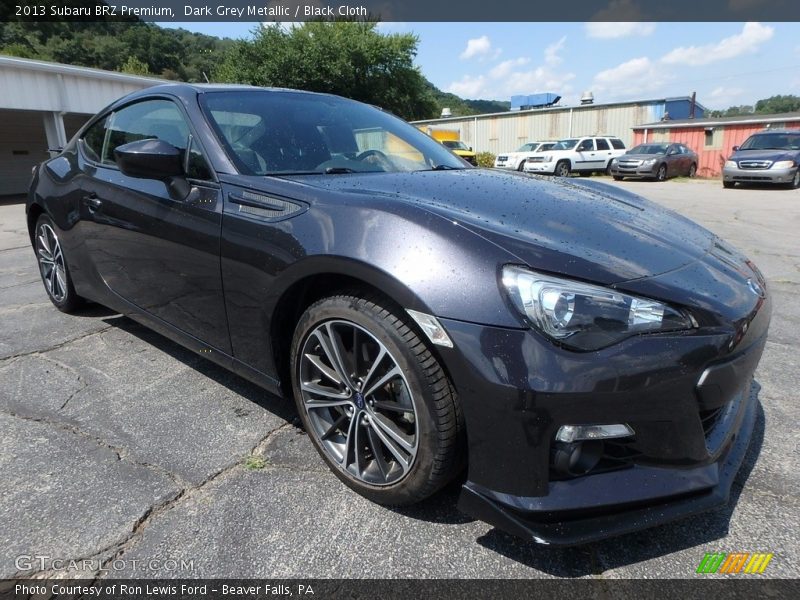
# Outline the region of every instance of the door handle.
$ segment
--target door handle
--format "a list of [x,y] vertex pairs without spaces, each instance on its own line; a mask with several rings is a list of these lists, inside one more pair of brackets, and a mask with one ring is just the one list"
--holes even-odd
[[84,196],[84,200],[88,206],[90,211],[93,212],[100,209],[102,205],[102,202],[94,193]]

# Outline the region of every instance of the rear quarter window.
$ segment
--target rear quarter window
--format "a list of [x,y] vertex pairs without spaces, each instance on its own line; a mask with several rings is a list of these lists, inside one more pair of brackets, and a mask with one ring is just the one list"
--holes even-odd
[[625,149],[625,146],[621,139],[610,139],[611,144],[614,149]]

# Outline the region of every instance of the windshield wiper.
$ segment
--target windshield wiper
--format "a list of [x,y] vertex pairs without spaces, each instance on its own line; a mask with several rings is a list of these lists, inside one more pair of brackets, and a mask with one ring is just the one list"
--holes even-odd
[[432,171],[453,170],[464,170],[464,167],[456,167],[445,164],[441,164],[435,166],[430,169],[422,169],[422,171]]
[[325,169],[325,174],[342,174],[355,173],[359,171],[357,171],[351,168],[345,167],[330,167]]

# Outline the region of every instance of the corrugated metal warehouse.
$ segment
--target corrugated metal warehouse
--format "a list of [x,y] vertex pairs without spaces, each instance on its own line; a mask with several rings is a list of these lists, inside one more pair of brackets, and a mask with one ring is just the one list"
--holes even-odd
[[54,63],[0,56],[0,195],[24,194],[30,182],[32,167],[48,157],[48,149],[63,146],[92,115],[111,102],[124,95],[162,82],[156,79]]
[[[692,101],[689,97],[673,98],[571,106],[561,106],[504,112],[465,117],[451,117],[413,122],[423,129],[436,128],[459,130],[460,139],[477,152],[489,151],[495,154],[512,151],[528,141],[556,140],[572,137],[599,134],[618,135],[629,147],[634,139],[633,128],[637,125],[661,120],[668,113],[670,119],[682,119],[690,116]],[[695,117],[702,118],[705,109],[701,104],[695,104]]]
[[769,128],[782,129],[780,128],[800,129],[800,112],[766,115],[749,115],[714,119],[674,120],[642,124],[634,127],[634,143],[655,142],[680,142],[694,150],[699,155],[698,175],[702,177],[720,177],[725,160],[733,153],[732,147],[742,144],[751,134]]

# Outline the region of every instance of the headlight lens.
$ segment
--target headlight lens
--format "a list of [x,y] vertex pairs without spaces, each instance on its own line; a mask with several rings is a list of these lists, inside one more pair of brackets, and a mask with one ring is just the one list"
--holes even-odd
[[772,168],[779,169],[792,168],[795,164],[793,160],[785,160],[783,161],[778,161],[774,163],[773,162]]
[[736,161],[731,160],[727,160],[724,165],[724,168],[736,169],[738,166]]
[[557,342],[577,350],[595,350],[613,344],[633,335],[649,332],[686,330],[695,326],[691,316],[657,301],[625,294],[612,289],[554,277],[537,273],[521,267],[507,266],[503,270],[503,284],[515,305],[536,329]]
[[647,159],[642,161],[642,166],[651,166],[655,164],[657,159],[653,158],[654,159]]

